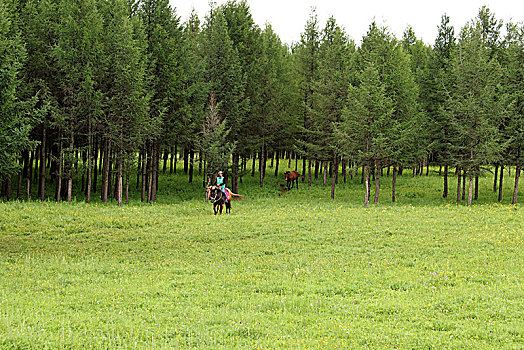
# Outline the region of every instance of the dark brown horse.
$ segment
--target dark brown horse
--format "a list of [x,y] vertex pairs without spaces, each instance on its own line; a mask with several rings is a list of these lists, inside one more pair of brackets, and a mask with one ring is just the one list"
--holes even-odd
[[208,186],[206,192],[206,203],[209,199],[213,204],[214,215],[218,213],[222,214],[223,206],[226,205],[226,214],[231,212],[231,200],[234,198],[244,198],[246,196],[233,193],[230,189],[226,188],[225,190],[230,196],[226,196],[219,186]]
[[289,191],[293,186],[294,182],[296,182],[297,190],[298,188],[298,178],[304,178],[304,175],[300,175],[297,171],[288,171],[283,175],[285,175],[285,179],[287,182],[287,187]]
[[218,186],[211,186],[207,188],[206,197],[206,202],[208,199],[212,201],[214,213],[215,215],[218,213],[222,214],[223,207],[225,203],[226,209],[226,214],[231,212],[231,200],[227,198],[227,197]]

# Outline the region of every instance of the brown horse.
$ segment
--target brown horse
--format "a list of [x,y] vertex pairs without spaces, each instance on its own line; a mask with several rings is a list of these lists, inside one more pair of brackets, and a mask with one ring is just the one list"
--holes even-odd
[[297,171],[288,171],[283,175],[285,175],[285,179],[287,182],[287,187],[289,191],[292,187],[293,189],[293,183],[296,182],[297,190],[298,188],[298,179],[299,177],[304,178],[304,175],[300,175]]

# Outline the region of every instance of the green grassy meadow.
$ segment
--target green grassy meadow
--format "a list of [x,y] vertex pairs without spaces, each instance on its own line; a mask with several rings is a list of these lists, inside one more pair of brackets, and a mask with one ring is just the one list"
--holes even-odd
[[0,203],[0,349],[155,348],[261,349],[278,348],[417,348],[523,349],[524,345],[524,215],[521,205],[509,205],[513,179],[506,176],[504,203],[498,204],[491,188],[492,175],[481,179],[480,197],[471,208],[455,204],[456,178],[451,178],[449,200],[442,199],[441,180],[435,173],[428,177],[399,177],[397,203],[390,203],[390,178],[384,177],[380,204],[362,208],[364,191],[358,179],[338,186],[335,200],[328,199],[330,188],[323,188],[319,181],[310,189],[301,183],[300,190],[280,191],[282,180],[269,175],[262,190],[257,185],[258,178],[245,177],[239,191],[248,197],[233,203],[232,215],[213,216],[211,204],[206,204],[199,176],[191,186],[183,175],[161,176],[158,202],[151,205],[141,204],[135,192],[130,204],[119,208],[114,202],[85,204],[80,197],[75,203],[33,202]]

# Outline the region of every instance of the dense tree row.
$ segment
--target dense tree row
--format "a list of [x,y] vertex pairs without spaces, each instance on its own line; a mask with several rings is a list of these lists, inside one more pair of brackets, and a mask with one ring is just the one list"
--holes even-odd
[[256,160],[260,171],[260,186],[263,186],[268,159],[278,175],[280,160],[302,160],[302,171],[309,186],[322,173],[324,187],[331,181],[331,194],[333,198],[339,175],[353,177],[361,167],[366,206],[371,199],[371,181],[375,182],[374,202],[379,202],[380,178],[385,170],[393,175],[392,198],[394,202],[396,177],[410,167],[414,175],[428,173],[430,165],[439,167],[444,181],[443,197],[448,197],[451,169],[457,175],[457,201],[466,200],[469,206],[478,196],[478,175],[494,169],[494,192],[498,189],[500,202],[504,167],[515,166],[515,181],[513,203],[517,203],[518,183],[523,162],[524,126],[524,26],[506,23],[506,36],[501,35],[502,24],[486,7],[456,35],[447,16],[443,16],[435,43],[430,47],[417,38],[412,28],[408,28],[400,40],[374,22],[358,47],[332,17],[321,30],[313,9],[300,40],[288,48],[268,24],[262,29],[255,24],[246,1],[232,1],[212,9],[202,22],[195,13],[183,24],[167,0],[0,0],[0,178],[4,197],[31,199],[31,186],[37,186],[39,200],[49,197],[49,186],[53,186],[55,200],[71,200],[75,196],[73,183],[78,181],[88,203],[96,191],[103,202],[113,199],[128,202],[131,176],[136,176],[136,185],[142,192],[142,201],[156,201],[159,172],[177,172],[176,160],[181,159],[190,183],[194,181],[196,165],[205,185],[212,182],[216,171],[224,168],[231,189],[236,192],[243,176],[255,174]]

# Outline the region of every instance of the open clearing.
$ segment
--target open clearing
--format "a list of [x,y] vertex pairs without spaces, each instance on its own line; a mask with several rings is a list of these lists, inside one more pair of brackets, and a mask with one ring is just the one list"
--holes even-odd
[[[241,188],[249,197],[233,204],[232,215],[213,216],[211,206],[203,201],[199,185],[186,186],[184,177],[162,177],[161,203],[146,206],[135,202],[121,208],[111,205],[75,203],[0,203],[0,348],[13,348],[258,348],[522,348],[524,344],[524,216],[520,205],[490,204],[482,196],[472,208],[439,199],[440,180],[436,177],[410,179],[409,175],[399,178],[399,204],[389,203],[386,177],[381,204],[365,209],[361,207],[362,187],[356,182],[338,187],[336,201],[327,200],[329,190],[317,185],[308,192],[305,187],[280,195],[276,185],[268,182],[267,189],[259,190],[249,177]],[[489,179],[483,179],[481,195],[490,196]]]

